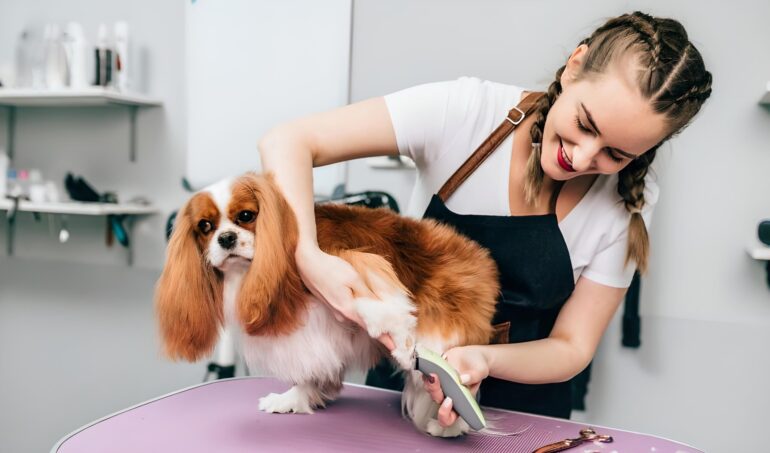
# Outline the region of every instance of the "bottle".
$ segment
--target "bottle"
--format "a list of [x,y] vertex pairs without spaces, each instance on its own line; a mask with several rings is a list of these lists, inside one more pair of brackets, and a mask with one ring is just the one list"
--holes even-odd
[[12,195],[21,197],[23,199],[28,199],[29,189],[29,171],[21,169],[16,172],[16,178],[17,188]]
[[25,29],[21,33],[18,38],[15,59],[16,69],[15,86],[18,88],[28,88],[32,86],[32,69],[30,65],[31,40],[31,36],[30,31]]
[[0,148],[0,199],[4,199],[6,195],[7,191],[7,174],[10,161],[4,149]]
[[96,76],[94,85],[103,86],[105,87],[111,85],[112,81],[112,72],[113,68],[112,64],[113,60],[113,54],[109,44],[108,32],[106,24],[99,24],[97,43],[95,50],[96,64]]
[[64,53],[66,57],[67,81],[66,85],[75,89],[81,89],[88,86],[86,60],[87,44],[82,26],[76,22],[71,22],[67,24],[63,40]]
[[41,171],[38,169],[30,169],[29,174],[28,197],[31,202],[38,203],[46,202],[46,188],[43,180]]
[[65,69],[64,54],[61,41],[61,33],[58,25],[54,24],[50,24],[45,26],[44,37],[45,59],[45,84],[47,89],[52,90],[61,89],[65,83]]
[[19,197],[23,194],[17,178],[17,171],[12,168],[7,171],[7,190],[6,197]]
[[121,21],[114,24],[114,38],[115,60],[114,73],[115,85],[118,90],[123,92],[128,91],[129,87],[128,69],[129,67],[128,63],[129,59],[128,53],[129,51],[129,33],[128,26],[126,22]]

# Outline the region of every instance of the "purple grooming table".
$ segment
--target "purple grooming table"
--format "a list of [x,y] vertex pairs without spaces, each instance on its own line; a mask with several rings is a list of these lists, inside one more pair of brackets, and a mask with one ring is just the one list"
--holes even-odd
[[[304,451],[323,452],[396,451],[431,452],[473,451],[530,453],[538,447],[567,438],[579,437],[579,430],[588,425],[565,420],[506,411],[487,410],[488,419],[494,418],[500,429],[525,432],[514,437],[493,437],[475,434],[453,439],[434,438],[417,432],[409,421],[400,417],[400,393],[368,387],[346,384],[339,399],[312,415],[282,414],[267,414],[258,409],[258,398],[272,392],[283,392],[290,386],[274,379],[249,377],[220,380],[198,385],[169,394],[122,411],[85,426],[64,437],[51,451],[61,453],[112,452],[207,452]],[[586,443],[567,451],[607,453],[616,452],[694,453],[702,451],[680,443],[648,435],[595,426],[596,433],[613,435],[614,443]]]

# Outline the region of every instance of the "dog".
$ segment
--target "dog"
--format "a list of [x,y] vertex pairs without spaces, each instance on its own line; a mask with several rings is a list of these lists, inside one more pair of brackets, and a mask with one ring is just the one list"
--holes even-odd
[[469,432],[469,426],[461,419],[446,429],[435,420],[438,407],[425,390],[420,371],[414,371],[414,349],[418,343],[440,354],[454,346],[489,343],[493,328],[491,324],[499,291],[498,270],[488,251],[451,228],[432,220],[417,220],[403,217],[385,208],[373,209],[335,204],[322,204],[315,207],[318,242],[321,250],[346,260],[361,276],[370,292],[353,295],[357,312],[366,325],[366,330],[337,317],[331,307],[314,297],[303,284],[294,258],[298,237],[297,218],[280,191],[272,175],[249,173],[233,179],[222,181],[195,194],[179,212],[168,247],[166,263],[156,288],[155,305],[166,356],[195,362],[213,350],[223,324],[239,331],[241,352],[249,369],[259,370],[294,384],[287,392],[261,397],[259,409],[275,413],[311,413],[339,395],[346,370],[367,370],[389,352],[375,338],[389,332],[396,346],[389,356],[406,374],[401,410],[421,432],[449,438]]

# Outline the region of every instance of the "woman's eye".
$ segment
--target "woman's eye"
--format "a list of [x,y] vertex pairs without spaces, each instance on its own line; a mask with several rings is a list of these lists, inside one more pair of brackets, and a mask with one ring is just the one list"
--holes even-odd
[[607,154],[613,161],[618,162],[620,162],[624,159],[616,156],[610,148],[606,148],[606,152]]
[[198,222],[198,227],[201,232],[205,234],[211,231],[212,229],[212,223],[207,220],[202,220]]
[[583,125],[582,121],[580,120],[579,116],[576,116],[575,119],[575,123],[579,129],[585,132],[594,134],[593,133],[593,131]]
[[254,220],[256,214],[252,211],[242,211],[237,214],[237,221],[245,223],[249,223]]

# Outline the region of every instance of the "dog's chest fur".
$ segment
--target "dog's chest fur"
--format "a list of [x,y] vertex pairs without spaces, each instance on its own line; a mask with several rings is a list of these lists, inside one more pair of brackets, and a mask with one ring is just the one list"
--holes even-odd
[[240,349],[250,373],[254,375],[269,375],[291,382],[340,382],[346,369],[365,370],[373,364],[379,354],[379,350],[365,331],[352,328],[337,321],[330,309],[322,302],[308,294],[307,312],[303,314],[300,327],[288,335],[276,336],[247,335],[240,326],[236,311],[236,302],[243,274],[236,272],[227,272],[224,281],[224,313],[227,326],[240,340]]

